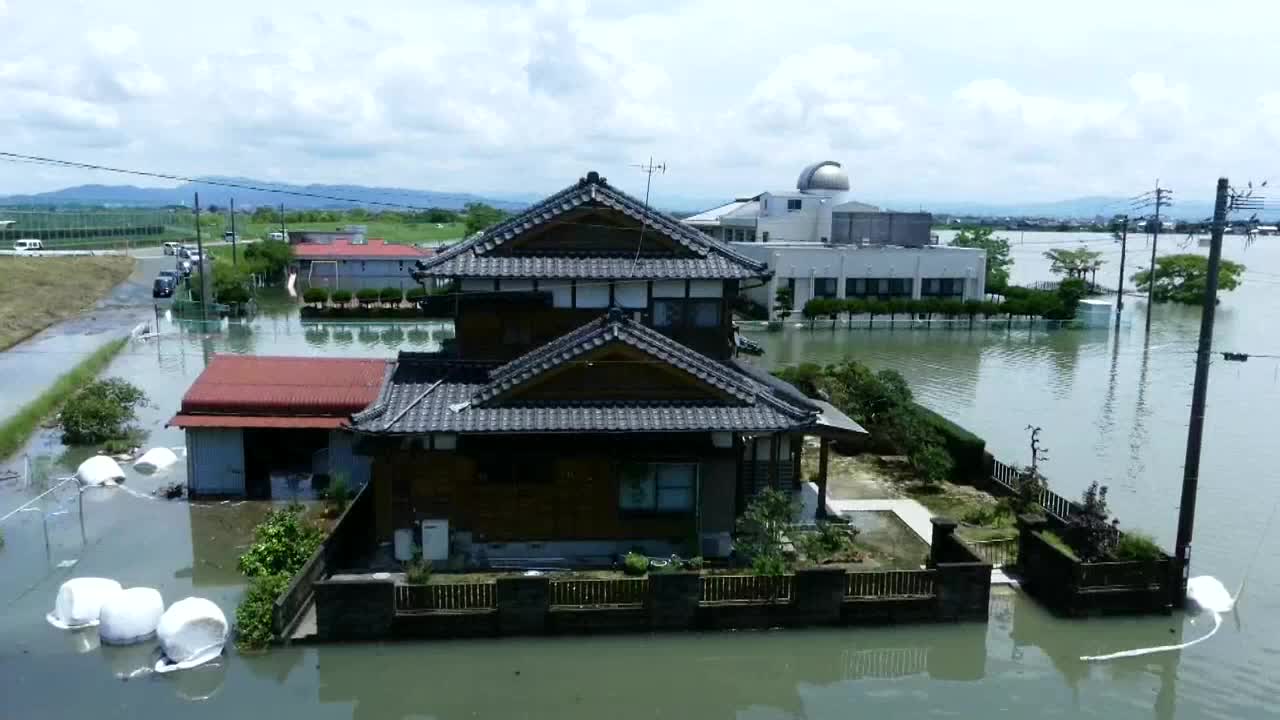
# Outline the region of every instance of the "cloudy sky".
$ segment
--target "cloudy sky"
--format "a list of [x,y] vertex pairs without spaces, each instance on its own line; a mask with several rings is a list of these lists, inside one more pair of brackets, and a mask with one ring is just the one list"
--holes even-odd
[[[801,165],[816,159],[837,159],[849,169],[857,196],[884,201],[1013,201],[1141,192],[1158,177],[1184,194],[1211,195],[1216,175],[1258,179],[1280,173],[1280,2],[1091,0],[1057,3],[993,0],[848,1],[757,3],[733,1],[564,2],[287,0],[201,4],[143,1],[0,0],[0,150],[189,175],[234,175],[299,183],[332,182],[470,192],[545,193],[594,168],[628,189],[643,189],[643,174],[629,166],[653,156],[671,168],[655,185],[655,198],[714,198],[791,186]],[[85,182],[147,184],[120,176],[0,162],[0,193],[36,191]]]

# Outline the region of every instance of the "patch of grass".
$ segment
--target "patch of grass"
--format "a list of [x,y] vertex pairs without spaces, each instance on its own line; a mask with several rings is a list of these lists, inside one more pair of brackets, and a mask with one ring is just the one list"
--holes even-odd
[[1124,534],[1115,547],[1113,554],[1117,560],[1126,561],[1137,561],[1148,562],[1160,559],[1163,555],[1163,551],[1150,535],[1144,533],[1131,531]]
[[64,402],[83,386],[92,381],[110,362],[127,343],[127,339],[122,338],[108,342],[61,376],[47,389],[0,425],[0,458],[5,458],[18,450],[44,421],[52,416]]
[[1048,531],[1044,531],[1036,534],[1043,540],[1073,560],[1078,562],[1080,559],[1064,539],[1054,532]]
[[89,307],[132,273],[134,265],[133,258],[116,256],[90,257],[6,257],[0,257],[0,350],[6,349],[52,325],[75,315]]

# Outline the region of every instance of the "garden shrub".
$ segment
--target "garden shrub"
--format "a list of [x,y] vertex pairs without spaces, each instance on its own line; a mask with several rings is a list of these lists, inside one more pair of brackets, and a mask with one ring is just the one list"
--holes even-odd
[[415,550],[413,558],[405,564],[404,568],[408,584],[420,585],[427,584],[430,580],[433,570],[432,562],[423,558],[420,551]]
[[1081,510],[1070,517],[1065,539],[1076,555],[1086,562],[1092,562],[1104,560],[1111,554],[1116,536],[1114,524],[1118,521],[1111,521],[1106,499],[1108,489],[1095,481],[1082,493]]
[[776,569],[780,565],[785,572],[786,564],[783,548],[785,535],[791,524],[795,511],[795,503],[786,493],[770,488],[762,491],[756,495],[737,522],[736,550],[747,560],[758,574],[779,574],[771,572],[759,572],[758,568]]
[[305,303],[315,305],[322,305],[329,300],[330,294],[326,288],[318,287],[313,287],[305,290],[303,294],[303,299]]
[[347,508],[352,496],[352,492],[348,484],[344,473],[339,472],[333,475],[328,486],[322,495],[328,506],[328,510],[331,516],[337,517]]
[[1163,557],[1163,551],[1150,535],[1139,532],[1127,532],[1120,539],[1114,548],[1113,555],[1117,561],[1136,561],[1149,562],[1158,560]]
[[356,297],[361,306],[370,306],[380,301],[380,291],[372,288],[364,288],[356,291]]
[[338,289],[332,292],[330,299],[333,304],[344,305],[350,302],[352,298],[352,293],[350,290]]
[[922,419],[940,438],[944,446],[954,463],[952,478],[961,481],[982,477],[986,468],[985,459],[985,440],[939,414],[916,403],[915,410]]
[[245,596],[236,610],[235,617],[237,646],[244,649],[261,649],[267,647],[273,638],[273,614],[275,601],[287,588],[291,580],[290,576],[280,575],[268,575],[254,578],[251,582]]
[[421,286],[415,286],[408,289],[405,294],[405,298],[408,302],[415,303],[419,302],[428,296],[427,290]]
[[302,516],[304,510],[301,505],[294,504],[278,510],[271,510],[254,531],[254,541],[247,552],[241,556],[238,562],[238,570],[248,577],[255,578],[276,575],[283,575],[290,578],[301,568],[320,545],[323,539],[323,532],[318,528],[306,522]]
[[398,305],[403,298],[403,293],[401,289],[397,287],[392,287],[388,286],[381,289],[379,293],[379,299],[383,304],[392,305]]
[[641,576],[647,574],[649,567],[649,559],[645,555],[635,552],[629,552],[624,556],[623,567],[625,574],[631,576]]
[[950,455],[939,445],[930,443],[917,448],[909,456],[909,461],[919,480],[926,485],[937,485],[949,479],[952,473],[953,463]]
[[849,523],[833,522],[818,522],[816,531],[799,534],[792,540],[800,552],[809,561],[818,564],[849,559],[853,553],[854,541],[859,531]]
[[147,402],[145,392],[121,378],[108,378],[91,382],[69,398],[61,411],[59,420],[62,431],[62,442],[72,445],[101,443],[107,441],[128,441],[138,438],[139,430],[132,425],[136,418],[136,409]]

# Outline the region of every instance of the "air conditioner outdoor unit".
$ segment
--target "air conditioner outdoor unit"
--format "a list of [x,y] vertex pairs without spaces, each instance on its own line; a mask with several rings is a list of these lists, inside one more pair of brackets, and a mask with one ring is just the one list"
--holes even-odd
[[427,519],[422,521],[422,556],[424,560],[439,562],[447,561],[449,557],[449,528],[447,519]]

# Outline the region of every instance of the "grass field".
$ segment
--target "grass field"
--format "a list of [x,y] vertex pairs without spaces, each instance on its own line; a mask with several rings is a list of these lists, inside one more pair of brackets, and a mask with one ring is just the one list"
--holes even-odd
[[55,323],[75,315],[92,304],[129,276],[133,269],[134,259],[126,257],[6,257],[0,257],[0,350],[6,349]]
[[[432,223],[398,223],[371,221],[362,224],[367,225],[367,238],[381,238],[390,243],[408,244],[421,243],[433,244],[459,239],[465,234],[464,223],[450,223],[438,228]],[[241,223],[237,221],[237,232],[241,238],[265,238],[271,232],[280,230],[278,223]],[[348,223],[304,223],[288,225],[289,230],[337,230]],[[219,230],[213,239],[221,239],[223,230]]]
[[127,343],[127,339],[123,338],[108,342],[60,377],[39,396],[21,408],[11,417],[0,423],[0,459],[4,459],[18,450],[43,422],[54,414],[72,394],[91,381],[103,370]]

